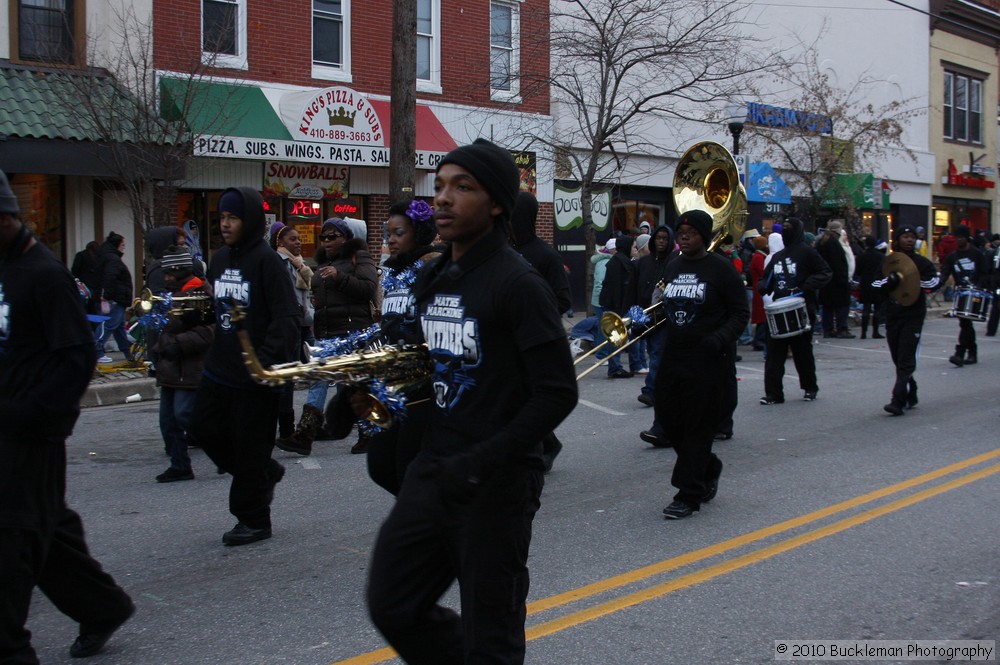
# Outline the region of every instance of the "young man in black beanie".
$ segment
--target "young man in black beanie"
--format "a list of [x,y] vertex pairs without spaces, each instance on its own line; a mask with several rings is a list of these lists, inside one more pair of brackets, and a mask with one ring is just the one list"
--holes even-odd
[[681,519],[691,515],[715,496],[722,465],[712,448],[718,424],[730,354],[750,317],[742,281],[728,259],[707,250],[712,238],[712,217],[703,210],[683,213],[677,220],[676,235],[681,255],[667,265],[664,272],[664,344],[654,392],[656,422],[667,424],[677,456],[670,482],[678,491],[663,512],[666,519]]
[[196,395],[190,435],[220,469],[233,475],[228,504],[231,513],[240,521],[222,537],[225,546],[240,546],[272,536],[270,510],[275,486],[284,475],[284,467],[270,457],[274,446],[281,388],[257,385],[248,373],[228,306],[234,302],[243,308],[245,317],[241,324],[264,367],[299,359],[300,316],[297,299],[283,261],[264,239],[265,222],[262,195],[248,187],[225,189],[218,202],[220,231],[225,246],[214,253],[206,277],[214,293],[216,322],[214,339],[206,355],[204,373]]
[[76,285],[67,268],[39,243],[19,218],[19,207],[5,174],[0,170],[0,604],[0,663],[39,663],[25,626],[35,586],[61,611],[80,625],[80,632],[69,652],[74,658],[97,654],[118,628],[133,614],[134,606],[129,597],[88,553],[80,517],[65,504],[66,468],[65,439],[71,434],[80,412],[79,404],[95,365],[93,337]]
[[[972,245],[970,238],[970,231],[967,226],[961,225],[954,231],[958,249],[948,255],[943,263],[941,271],[941,282],[946,283],[949,277],[953,278],[956,288],[956,299],[960,294],[960,290],[987,286],[988,265],[982,252]],[[955,352],[948,360],[957,367],[976,364],[978,360],[978,353],[975,330],[971,319],[959,317],[960,330]]]
[[889,293],[899,285],[901,274],[880,275],[882,270],[870,286],[886,291],[886,339],[896,371],[896,378],[890,402],[883,407],[885,411],[895,416],[903,415],[904,409],[916,406],[918,402],[916,381],[913,377],[917,364],[917,357],[926,310],[925,292],[936,290],[941,284],[936,268],[930,260],[916,252],[918,235],[913,226],[905,225],[896,230],[896,250],[908,256],[915,264],[920,277],[920,290],[916,301],[909,305],[904,305],[892,299]]
[[799,296],[805,300],[810,327],[800,334],[782,338],[769,337],[767,344],[767,356],[765,362],[765,394],[758,403],[766,406],[784,403],[783,380],[785,364],[790,348],[805,401],[814,401],[819,391],[812,345],[813,335],[815,328],[818,291],[832,279],[833,271],[816,250],[804,241],[804,225],[798,218],[787,218],[780,233],[785,248],[775,253],[758,283],[758,291],[763,295],[771,294],[775,299],[791,296]]
[[[542,439],[570,413],[578,399],[572,360],[555,297],[546,282],[510,246],[504,231],[518,192],[519,173],[508,152],[482,139],[448,153],[438,167],[435,183],[435,219],[439,235],[448,245],[446,252],[421,273],[412,287],[412,302],[433,361],[432,387],[434,403],[418,456],[410,464],[397,499],[378,536],[369,573],[368,604],[374,624],[407,663],[418,664],[523,663],[525,652],[524,628],[528,582],[527,560],[533,522],[543,484]],[[460,586],[462,616],[436,603],[457,578]]]

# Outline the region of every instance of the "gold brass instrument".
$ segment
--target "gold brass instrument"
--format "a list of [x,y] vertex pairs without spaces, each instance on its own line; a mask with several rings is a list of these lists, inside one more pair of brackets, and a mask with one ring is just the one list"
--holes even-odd
[[166,297],[154,295],[149,288],[144,288],[140,293],[139,297],[134,300],[131,308],[136,316],[150,313],[156,304],[170,301],[170,314],[178,314],[195,311],[204,312],[210,310],[213,306],[211,294],[205,293],[198,293],[188,296],[176,296]]
[[735,160],[725,147],[715,142],[706,141],[697,143],[688,149],[680,159],[676,168],[673,183],[673,201],[679,215],[692,210],[701,210],[713,216],[712,240],[706,251],[713,252],[728,235],[735,243],[742,235],[747,215],[747,196],[744,186],[740,183],[738,170]]
[[[605,312],[600,319],[601,330],[605,337],[605,341],[595,347],[574,361],[574,367],[609,344],[615,345],[616,349],[606,359],[619,354],[647,334],[661,325],[662,320],[652,324],[641,334],[629,340],[630,332],[634,322],[631,317],[623,317],[613,312]],[[602,364],[603,360],[596,363],[575,377],[578,381],[592,372]],[[663,304],[661,300],[642,310],[644,314],[650,314]]]
[[[397,346],[386,345],[376,349],[301,362],[284,363],[265,368],[260,361],[246,331],[241,327],[237,327],[237,336],[241,345],[244,362],[252,378],[261,385],[278,386],[297,381],[307,383],[319,381],[345,383],[367,390],[372,400],[371,410],[366,416],[367,420],[382,429],[390,427],[394,421],[392,400],[399,401],[404,393],[415,391],[426,384],[431,375],[433,365],[426,344]],[[238,323],[245,317],[240,305],[233,305],[230,313],[232,322]]]

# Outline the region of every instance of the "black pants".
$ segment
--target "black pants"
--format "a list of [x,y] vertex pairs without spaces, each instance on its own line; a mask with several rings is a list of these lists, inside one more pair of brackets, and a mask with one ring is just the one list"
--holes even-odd
[[910,396],[916,397],[917,384],[913,376],[915,370],[923,323],[923,317],[909,317],[901,318],[889,317],[886,328],[886,336],[892,359],[896,368],[896,378],[892,394],[892,403],[901,408],[905,407]]
[[960,355],[967,353],[971,355],[977,355],[977,349],[975,328],[972,319],[958,318],[960,328],[958,340],[958,351]]
[[270,503],[279,464],[271,459],[273,447],[280,394],[272,389],[262,387],[232,388],[203,377],[196,397],[191,427],[192,438],[205,452],[216,465],[233,476],[229,498],[229,511],[241,522],[252,528],[270,527]]
[[[450,496],[440,474],[439,461],[424,451],[411,463],[395,505],[380,530],[373,553],[367,594],[370,615],[375,625],[408,664],[448,665],[521,664],[525,656],[524,628],[529,578],[526,566],[533,522],[543,484],[542,471],[521,466],[500,468],[487,480],[471,502],[458,502]],[[460,588],[462,615],[438,605],[438,600],[457,578]]]
[[733,416],[738,405],[738,385],[736,364],[735,358],[737,354],[737,345],[733,344],[729,351],[728,364],[725,375],[725,382],[720,409],[719,423],[716,432],[731,435],[733,434],[734,424]]
[[818,392],[815,362],[812,347],[813,334],[811,330],[795,336],[777,339],[773,337],[769,337],[767,356],[765,364],[765,392],[766,396],[777,399],[784,399],[783,382],[787,352],[791,349],[794,365],[799,376],[799,382],[802,390],[812,392]]
[[33,665],[39,662],[30,642],[30,632],[25,629],[33,589],[37,586],[61,612],[88,630],[102,630],[118,625],[131,611],[132,603],[129,597],[89,554],[80,517],[64,503],[66,461],[64,444],[48,441],[0,439],[0,663]]
[[986,329],[986,336],[995,336],[998,329],[998,323],[1000,323],[1000,290],[994,288],[992,292],[994,296],[993,304],[988,319]]
[[731,362],[727,354],[720,354],[700,348],[677,350],[666,346],[655,386],[654,405],[656,419],[670,434],[677,456],[670,482],[678,491],[674,497],[698,509],[711,483],[721,470],[721,463],[712,451],[722,401],[726,375]]

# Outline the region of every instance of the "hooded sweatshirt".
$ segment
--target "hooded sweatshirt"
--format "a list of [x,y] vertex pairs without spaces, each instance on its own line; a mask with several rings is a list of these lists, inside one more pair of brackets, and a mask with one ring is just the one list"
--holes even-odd
[[127,307],[131,304],[133,291],[132,275],[123,261],[117,245],[106,239],[99,248],[101,283],[100,282],[101,295],[104,299],[114,302],[123,307]]
[[560,313],[567,311],[571,306],[571,292],[569,282],[562,259],[556,250],[536,236],[536,222],[538,207],[537,199],[529,193],[523,191],[518,197],[511,218],[511,224],[513,236],[512,240],[514,247],[543,277],[555,293]]
[[784,248],[772,255],[772,259],[767,265],[758,286],[758,291],[763,294],[772,294],[775,299],[795,294],[804,297],[812,319],[815,315],[817,298],[816,293],[832,279],[832,270],[815,249],[804,243],[804,230],[800,220],[790,219],[784,223],[781,235]]
[[242,234],[237,244],[224,246],[213,254],[207,277],[213,288],[217,322],[214,340],[205,360],[205,374],[214,381],[233,387],[246,387],[254,384],[242,359],[242,350],[227,305],[230,300],[243,306],[245,319],[238,325],[246,331],[263,367],[298,360],[299,328],[300,321],[297,300],[283,261],[263,240],[265,225],[263,202],[259,193],[248,187],[226,189],[237,192],[243,197]]
[[[674,243],[673,234],[670,228],[666,226],[660,226],[655,231],[649,243],[651,253],[640,258],[637,264],[638,304],[644,308],[649,307],[652,303],[653,290],[660,281],[664,279],[665,269],[668,263],[674,255]],[[662,253],[656,253],[656,238],[662,234],[667,236],[667,249]]]

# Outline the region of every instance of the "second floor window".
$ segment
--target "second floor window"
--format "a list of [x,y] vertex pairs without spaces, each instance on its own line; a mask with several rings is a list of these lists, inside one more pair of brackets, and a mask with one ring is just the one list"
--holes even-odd
[[943,133],[944,137],[956,141],[977,144],[982,144],[982,95],[983,81],[974,77],[953,72],[944,72],[943,106],[944,120]]
[[202,41],[203,61],[217,66],[246,68],[246,0],[203,0],[202,11]]
[[344,64],[343,50],[344,40],[344,13],[341,0],[313,0],[313,63],[318,65],[341,68]]
[[72,64],[74,59],[74,14],[73,0],[19,0],[18,5],[18,56],[20,60],[67,64]]
[[518,65],[518,14],[515,5],[499,2],[491,2],[490,27],[490,77],[491,89],[496,93],[514,95],[518,93],[517,71]]

